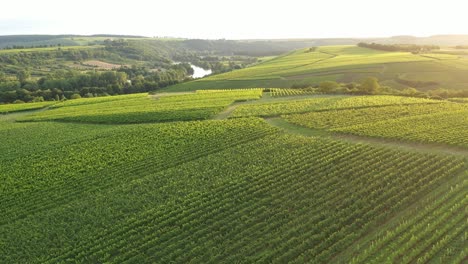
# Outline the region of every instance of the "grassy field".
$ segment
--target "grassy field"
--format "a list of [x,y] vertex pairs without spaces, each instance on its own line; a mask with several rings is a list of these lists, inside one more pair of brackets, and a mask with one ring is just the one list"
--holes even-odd
[[415,54],[407,52],[390,52],[380,51],[353,46],[324,46],[317,48],[313,51],[302,49],[265,61],[254,66],[222,74],[215,75],[191,82],[173,86],[167,89],[171,91],[184,91],[215,88],[276,87],[285,88],[295,84],[317,84],[323,81],[331,80],[339,82],[358,82],[363,78],[370,76],[376,77],[388,85],[397,88],[408,87],[408,84],[398,84],[397,80],[434,82],[438,83],[417,88],[423,89],[432,89],[438,87],[450,89],[465,89],[468,84],[468,79],[465,74],[468,64],[468,59],[457,55],[441,53]]
[[466,220],[468,165],[467,105],[463,103],[394,96],[332,96],[308,94],[276,89],[267,93],[254,88],[241,90],[217,90],[149,95],[145,94],[79,99],[60,102],[38,111],[23,111],[1,115],[0,122],[0,213],[0,263],[334,263],[464,263],[468,257],[466,249]]
[[57,47],[34,48],[16,49],[0,49],[0,54],[16,53],[20,53],[22,52],[26,53],[31,52],[39,52],[56,51],[60,49],[61,50],[82,50],[98,48],[102,48],[105,46],[101,45],[95,45],[91,46],[64,46],[59,48]]

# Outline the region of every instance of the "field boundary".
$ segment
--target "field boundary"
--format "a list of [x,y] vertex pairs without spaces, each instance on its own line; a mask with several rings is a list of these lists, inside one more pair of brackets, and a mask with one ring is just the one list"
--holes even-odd
[[304,136],[324,136],[339,140],[345,141],[358,144],[371,144],[385,147],[398,148],[406,150],[428,153],[435,153],[462,156],[468,159],[468,149],[444,144],[422,143],[389,139],[353,135],[342,133],[331,132],[320,129],[313,129],[297,125],[290,123],[279,117],[274,117],[272,118],[263,118],[271,125],[280,128],[286,133],[297,134]]

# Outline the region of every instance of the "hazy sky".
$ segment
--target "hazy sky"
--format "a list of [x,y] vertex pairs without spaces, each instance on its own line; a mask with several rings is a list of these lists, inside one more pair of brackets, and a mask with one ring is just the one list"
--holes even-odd
[[63,0],[16,0],[2,2],[0,13],[0,35],[21,34],[98,34],[102,33],[153,36],[168,36],[192,38],[231,39],[276,38],[315,38],[338,37],[375,37],[401,35],[427,36],[438,34],[468,34],[468,20],[464,0],[446,0],[442,1],[404,0],[381,1],[377,0],[286,0],[259,1],[255,0],[234,0],[229,1],[215,0],[167,0],[163,1],[135,0],[130,1],[88,0],[69,1]]

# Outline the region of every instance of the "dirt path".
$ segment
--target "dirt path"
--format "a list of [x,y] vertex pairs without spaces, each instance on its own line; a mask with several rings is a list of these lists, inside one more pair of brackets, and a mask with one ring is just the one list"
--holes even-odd
[[41,112],[49,109],[51,107],[44,107],[44,108],[32,110],[21,111],[5,114],[0,114],[0,122],[15,122],[17,118],[35,113]]
[[229,106],[224,110],[218,114],[212,119],[216,120],[220,120],[227,119],[232,112],[236,109],[239,104],[240,103],[235,103]]
[[354,143],[369,144],[388,147],[404,149],[405,150],[415,151],[429,153],[440,153],[461,156],[468,157],[468,150],[460,147],[438,144],[411,142],[407,142],[389,139],[377,138],[344,134],[332,133],[328,131],[316,129],[312,129],[292,124],[280,118],[267,118],[266,121],[271,125],[280,128],[288,133],[306,136],[319,136],[332,138]]

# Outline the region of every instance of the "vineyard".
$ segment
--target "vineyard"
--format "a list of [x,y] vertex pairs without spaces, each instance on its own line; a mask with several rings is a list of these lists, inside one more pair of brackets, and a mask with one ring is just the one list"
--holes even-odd
[[157,122],[180,121],[201,120],[208,119],[234,102],[238,101],[255,100],[261,98],[262,94],[262,89],[253,89],[255,90],[235,91],[228,91],[212,93],[199,93],[167,96],[155,98],[150,98],[145,94],[141,94],[125,96],[119,96],[114,99],[110,97],[77,100],[73,100],[58,104],[53,107],[54,109],[27,116],[19,121],[48,121],[53,120],[71,122],[94,123],[134,123]]
[[314,91],[310,91],[303,89],[289,89],[275,88],[271,88],[269,90],[272,97],[294,96],[303,95],[311,95],[315,93]]
[[[216,89],[177,94],[142,94],[80,99],[58,102],[40,111],[24,111],[3,115],[7,121],[0,119],[0,214],[0,263],[458,263],[465,263],[468,257],[466,223],[468,162],[466,152],[443,152],[426,149],[436,143],[448,148],[468,149],[468,109],[465,103],[394,96],[334,96],[300,93],[300,90],[251,88],[239,90]],[[287,124],[325,133],[305,136],[291,133],[269,122],[271,116],[282,120]],[[363,144],[343,139],[342,135],[362,138]],[[229,109],[224,120],[209,120]],[[405,142],[424,144],[424,150]],[[393,140],[385,146],[379,140]]]
[[317,85],[324,81],[349,82],[359,82],[366,77],[375,77],[392,88],[405,88],[412,87],[411,84],[403,84],[399,81],[401,77],[410,82],[433,82],[439,87],[450,89],[466,89],[468,82],[466,75],[467,63],[467,57],[438,53],[415,54],[410,52],[391,52],[371,49],[354,46],[321,46],[312,50],[308,48],[296,50],[255,65],[238,70],[215,75],[205,78],[165,88],[166,91],[192,91],[200,89],[245,88],[252,87],[289,88],[296,84]]
[[369,107],[393,105],[426,104],[436,104],[441,102],[432,100],[406,97],[390,96],[362,96],[358,97],[338,96],[329,96],[327,97],[320,97],[308,99],[296,100],[291,101],[291,100],[284,101],[253,104],[239,106],[233,113],[231,117],[246,117],[253,116],[268,117],[296,113],[303,113],[317,111],[360,108]]
[[53,102],[38,102],[36,103],[31,103],[9,104],[1,105],[0,103],[0,114],[5,114],[15,112],[26,111],[39,109],[44,108],[53,104]]

